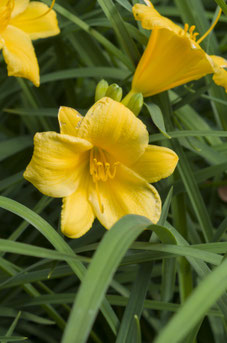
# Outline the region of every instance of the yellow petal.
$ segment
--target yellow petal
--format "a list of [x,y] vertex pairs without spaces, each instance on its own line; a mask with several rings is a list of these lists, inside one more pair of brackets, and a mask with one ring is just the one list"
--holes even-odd
[[[142,178],[132,170],[122,165],[117,168],[117,173],[115,178],[106,182],[98,182],[98,185],[100,202],[95,187],[91,190],[89,199],[93,206],[96,215],[100,222],[108,229],[118,220],[123,216],[129,214],[133,214],[142,215],[150,219],[153,223],[157,223],[160,217],[161,211],[161,201],[158,193],[154,187],[150,185]],[[103,206],[103,212],[100,210]],[[101,201],[102,206],[99,206]]]
[[145,97],[150,96],[175,87],[200,78],[210,73],[214,73],[214,61],[201,49],[199,45],[185,35],[178,35],[173,30],[163,29],[154,29],[151,34],[148,44],[134,74],[132,85],[132,90],[136,92],[141,92]]
[[49,7],[43,3],[39,2],[30,2],[25,11],[14,17],[10,22],[11,25],[15,26],[28,34],[32,40],[53,36],[59,34],[60,30],[59,29],[55,11],[51,10],[50,12],[45,15],[44,14],[48,11]]
[[76,191],[71,195],[63,199],[63,204],[61,218],[61,229],[63,234],[71,238],[76,238],[80,237],[86,233],[91,227],[95,217],[94,212],[88,200],[88,193],[89,183],[91,180],[88,169],[82,170],[83,174],[80,178],[80,183]]
[[222,68],[227,68],[227,60],[219,56],[210,56],[215,64],[215,71],[213,77],[214,82],[218,85],[224,87],[227,94],[227,71]]
[[83,115],[82,117],[79,112],[74,109],[67,107],[61,106],[58,113],[58,118],[60,129],[62,134],[67,134],[73,136],[77,136],[78,128],[82,119],[83,119]]
[[39,86],[39,68],[37,60],[33,46],[31,41],[28,35],[19,29],[15,27],[9,25],[1,34],[3,41],[4,39],[3,51],[3,55],[5,60],[7,64],[8,74],[10,76],[23,77],[28,79],[32,81],[34,85]]
[[153,183],[159,181],[159,180],[167,177],[172,174],[176,166],[178,161],[178,157],[174,151],[170,149],[161,146],[149,145],[145,151],[145,153],[130,167],[138,174],[149,182]]
[[212,55],[209,57],[211,57],[215,64],[219,67],[223,68],[227,68],[227,60],[219,56]]
[[2,10],[2,8],[6,6],[8,2],[8,0],[1,0],[0,5],[0,10]]
[[27,7],[29,4],[29,0],[17,0],[15,1],[14,2],[14,7],[12,13],[12,18],[25,11]]
[[24,174],[25,179],[29,181],[45,195],[56,197],[64,197],[73,193],[76,189],[80,180],[79,178],[81,170],[89,163],[89,154],[88,150],[92,148],[91,143],[82,139],[60,134],[53,132],[46,132],[44,133],[36,133],[34,140],[34,150],[31,162],[28,165]]
[[148,6],[141,4],[137,4],[133,6],[133,13],[136,20],[141,21],[141,24],[143,28],[148,30],[152,30],[156,28],[165,28],[174,32],[177,34],[183,34],[184,30],[179,26],[174,23],[169,19],[159,14],[157,10],[156,11],[154,7],[150,2],[149,6]]
[[117,161],[121,161],[127,163],[132,163],[138,159],[143,153],[148,143],[148,133],[144,124],[127,108],[122,104],[107,97],[104,97],[94,104],[83,119],[78,130],[78,136],[89,140],[93,145],[103,149],[105,151],[109,152]]
[[0,7],[0,33],[3,32],[8,25],[11,17],[12,16],[12,12],[14,7],[14,0],[1,0]]
[[227,92],[227,71],[222,68],[220,68],[219,71],[215,72],[213,76],[213,79],[216,84],[225,88],[226,94]]

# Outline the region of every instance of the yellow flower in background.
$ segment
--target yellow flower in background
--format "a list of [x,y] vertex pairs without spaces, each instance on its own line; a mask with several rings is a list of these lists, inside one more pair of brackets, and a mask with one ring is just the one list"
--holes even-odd
[[161,202],[158,192],[148,183],[157,181],[170,175],[175,169],[178,159],[177,155],[170,149],[153,145],[148,145],[148,133],[144,124],[127,108],[122,104],[107,97],[104,97],[94,104],[83,118],[76,110],[66,107],[60,107],[59,115],[60,134],[54,132],[36,133],[34,141],[34,151],[32,159],[23,176],[43,193],[53,197],[63,197],[63,203],[61,221],[62,232],[67,236],[73,238],[79,237],[86,233],[91,227],[95,217],[108,229],[119,219],[126,214],[136,214],[148,217],[154,223],[158,222],[161,211]]
[[35,86],[39,86],[40,82],[38,62],[35,53],[32,43],[32,41],[40,38],[44,38],[56,35],[60,32],[55,12],[46,5],[41,2],[29,2],[29,0],[1,0],[0,7],[0,47],[3,51],[3,56],[7,65],[8,73],[9,76],[13,76],[26,78],[32,81]]
[[152,30],[148,44],[141,59],[140,60],[135,72],[132,83],[132,92],[142,93],[145,97],[153,95],[200,78],[210,73],[214,73],[213,79],[216,84],[224,87],[227,93],[227,72],[223,68],[227,67],[227,61],[220,57],[216,56],[210,56],[200,47],[199,43],[204,39],[214,26],[202,37],[196,41],[198,35],[195,31],[195,25],[190,28],[186,23],[184,29],[177,25],[167,18],[159,14],[148,0],[146,0],[147,5],[137,4],[133,7],[133,13],[136,20],[140,21],[144,29]]

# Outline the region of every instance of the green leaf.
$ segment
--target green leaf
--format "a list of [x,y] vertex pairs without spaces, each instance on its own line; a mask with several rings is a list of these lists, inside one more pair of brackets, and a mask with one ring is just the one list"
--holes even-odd
[[10,337],[0,336],[0,340],[2,343],[13,342],[23,341],[27,339],[27,337],[12,336]]
[[219,266],[206,277],[197,287],[192,294],[181,308],[169,322],[165,328],[162,331],[155,341],[155,343],[178,342],[185,338],[190,330],[206,315],[209,308],[216,303],[216,302],[225,291],[227,287],[227,260],[224,260],[220,266]]
[[27,136],[22,136],[9,139],[2,142],[0,142],[0,161],[1,161],[23,150],[27,148],[33,144],[32,138],[33,137],[25,135]]
[[149,104],[144,103],[144,104],[148,111],[154,124],[159,130],[166,138],[170,139],[172,137],[168,134],[167,134],[163,118],[163,115],[161,109],[156,104],[152,103],[147,103]]
[[122,80],[126,78],[130,75],[130,72],[126,69],[115,68],[109,67],[87,67],[85,68],[81,68],[69,69],[53,72],[42,76],[41,79],[41,84],[43,84],[55,81],[70,79],[83,78],[81,77],[86,78],[91,77],[96,78],[99,80],[101,78],[109,78],[118,80]]
[[[88,33],[92,36],[104,46],[107,50],[108,51],[114,55],[119,59],[127,66],[129,67],[129,69],[133,70],[133,67],[130,60],[127,56],[125,56],[123,52],[110,42],[110,41],[97,31],[89,26],[86,22],[82,20],[74,14],[72,13],[68,10],[58,4],[55,4],[55,10],[60,14],[72,22],[83,30]],[[52,1],[46,0],[44,0],[44,2],[50,5],[51,5]]]
[[227,14],[227,6],[224,0],[215,0],[216,2],[222,9],[225,14],[226,16]]
[[[48,224],[45,220],[35,213],[26,207],[13,200],[0,196],[0,207],[8,210],[18,215],[34,226],[55,248],[59,252],[68,254],[73,254],[74,252],[70,247],[62,238],[53,228],[50,224]],[[110,307],[107,301],[105,299],[102,306],[102,310],[110,326],[115,333],[116,331],[116,327],[118,323],[117,317]],[[67,261],[70,266],[77,276],[81,279],[84,277],[86,270],[84,266],[80,261],[75,261],[71,260]]]
[[[21,315],[21,312],[19,311],[16,316],[14,320],[11,325],[6,334],[6,337],[11,337],[14,330]],[[6,343],[8,342],[6,341],[5,341]]]
[[117,9],[117,8],[112,1],[113,0],[98,0],[99,4],[102,8],[107,17],[111,23],[121,45],[127,54],[134,65],[139,61],[140,55],[137,48],[135,44],[131,38],[127,30],[125,23]]
[[96,317],[99,308],[113,275],[121,260],[130,245],[135,239],[145,228],[152,223],[144,217],[132,215],[128,215],[119,220],[105,235],[96,252],[91,263],[78,293],[65,330],[62,343],[72,343],[76,342],[85,343],[87,339],[93,323]]
[[41,108],[37,109],[31,108],[21,108],[7,109],[8,108],[4,109],[4,112],[9,113],[21,115],[28,116],[44,116],[57,118],[58,110],[57,108]]

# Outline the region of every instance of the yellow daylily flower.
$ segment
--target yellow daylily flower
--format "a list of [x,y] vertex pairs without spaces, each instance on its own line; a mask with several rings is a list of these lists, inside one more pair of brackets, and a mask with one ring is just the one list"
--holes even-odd
[[132,83],[132,92],[142,93],[145,97],[153,95],[197,79],[199,79],[208,74],[214,73],[213,79],[215,83],[224,87],[227,93],[227,73],[223,68],[227,67],[227,61],[217,56],[209,56],[198,44],[207,36],[208,32],[196,42],[198,33],[195,32],[195,26],[190,27],[186,23],[184,29],[174,23],[169,19],[159,14],[150,1],[146,0],[147,5],[137,4],[133,7],[133,13],[136,20],[140,21],[144,29],[152,30],[148,44],[141,59],[140,60],[135,72]]
[[32,81],[35,86],[39,86],[40,82],[39,69],[38,63],[32,43],[32,41],[40,38],[44,38],[56,35],[60,32],[55,11],[51,9],[46,5],[41,2],[29,2],[29,0],[1,0],[0,9],[0,47],[3,51],[3,56],[7,65],[8,73],[9,76],[13,76],[26,78]]
[[61,107],[58,115],[60,127],[60,134],[54,132],[36,133],[34,140],[34,154],[23,176],[44,194],[53,197],[64,197],[61,218],[61,230],[67,236],[73,238],[79,237],[86,233],[91,227],[95,217],[108,229],[119,219],[126,214],[136,214],[148,217],[154,223],[158,222],[161,211],[161,202],[158,192],[149,182],[155,182],[170,175],[175,169],[178,159],[177,155],[170,149],[153,145],[148,145],[148,133],[144,124],[124,105],[109,98],[105,97],[95,103],[83,118],[76,110],[66,107]]

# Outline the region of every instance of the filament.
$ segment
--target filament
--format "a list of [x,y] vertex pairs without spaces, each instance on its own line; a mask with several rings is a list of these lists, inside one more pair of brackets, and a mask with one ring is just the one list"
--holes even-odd
[[222,9],[220,8],[217,16],[214,22],[208,30],[197,42],[199,44],[206,38],[216,25],[219,20],[220,17],[222,12]]
[[195,41],[196,41],[196,37],[200,34],[199,33],[195,32],[194,31],[196,27],[197,26],[193,25],[189,28],[189,24],[187,23],[185,23],[184,27],[184,31],[186,35],[188,33],[191,39]]

